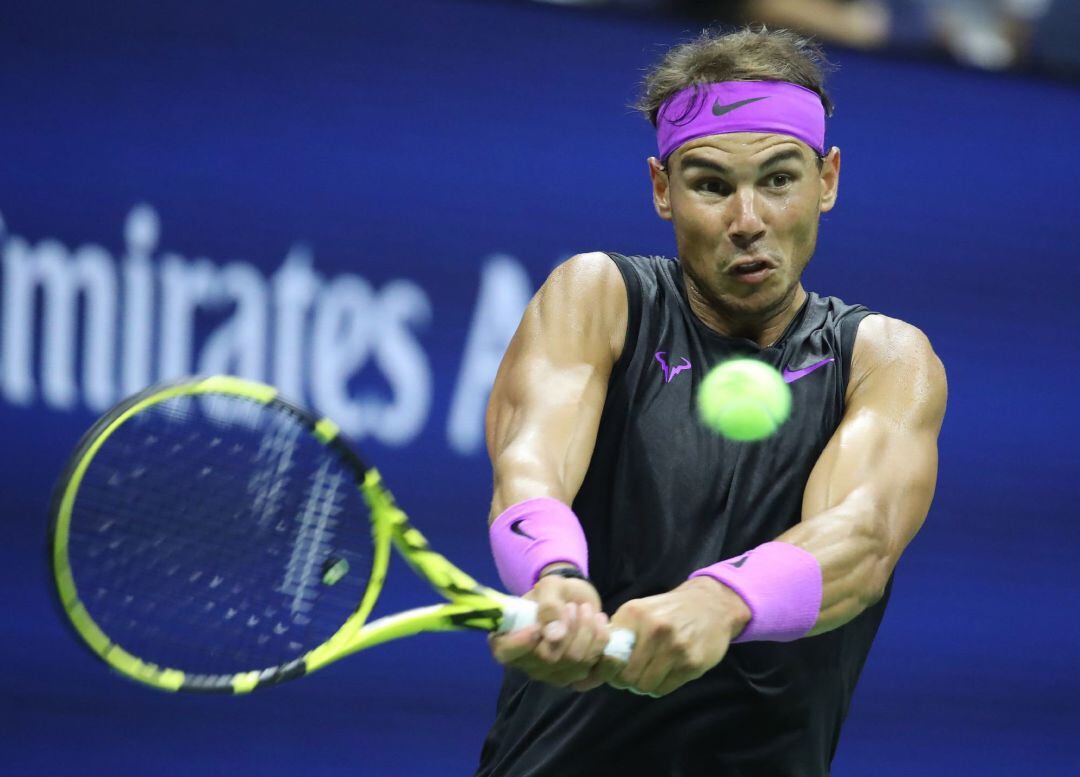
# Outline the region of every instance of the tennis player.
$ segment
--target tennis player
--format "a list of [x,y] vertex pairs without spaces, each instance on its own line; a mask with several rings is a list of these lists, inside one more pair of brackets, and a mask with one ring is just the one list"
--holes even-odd
[[[479,776],[827,776],[856,683],[884,612],[895,565],[927,516],[936,482],[937,441],[946,403],[945,372],[924,334],[908,323],[805,290],[800,278],[815,250],[820,215],[834,209],[842,155],[824,139],[831,103],[823,88],[823,59],[813,44],[785,31],[743,31],[728,35],[710,34],[671,50],[647,78],[641,106],[657,129],[659,152],[648,160],[655,210],[674,227],[678,259],[582,253],[557,268],[533,300],[501,364],[488,411],[488,444],[495,474],[490,542],[506,588],[540,602],[539,625],[491,640],[494,657],[507,667],[495,722],[483,749]],[[793,393],[793,415],[772,438],[756,443],[733,443],[702,427],[694,413],[696,388],[710,367],[735,356],[757,358],[781,370]],[[627,665],[601,657],[610,627],[626,627],[636,633],[636,646]]]

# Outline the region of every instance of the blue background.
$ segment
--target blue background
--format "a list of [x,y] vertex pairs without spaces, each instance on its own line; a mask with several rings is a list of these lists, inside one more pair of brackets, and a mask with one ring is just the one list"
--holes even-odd
[[[514,256],[537,287],[556,261],[585,250],[672,253],[671,231],[651,211],[644,160],[654,147],[649,126],[627,108],[643,68],[688,31],[677,22],[494,2],[400,0],[384,3],[119,4],[43,3],[6,11],[0,34],[0,209],[9,239],[57,239],[70,249],[92,242],[121,257],[124,218],[136,204],[151,203],[162,221],[158,251],[249,262],[270,274],[295,242],[310,246],[319,273],[361,275],[377,288],[397,277],[416,283],[432,301],[432,320],[415,330],[433,369],[433,404],[419,435],[399,447],[364,440],[416,522],[447,555],[486,581],[496,581],[483,529],[491,478],[483,451],[462,456],[447,444],[447,420],[486,257]],[[830,86],[838,107],[829,138],[845,152],[840,206],[826,217],[805,285],[910,321],[926,331],[949,371],[950,403],[942,438],[939,491],[927,524],[900,564],[890,607],[858,690],[833,769],[835,775],[1080,774],[1077,598],[1077,385],[1080,342],[1076,320],[1080,267],[1075,126],[1080,125],[1080,93],[1073,85],[960,71],[933,64],[831,52],[840,67]],[[425,636],[372,651],[292,684],[246,698],[176,698],[113,677],[67,635],[51,606],[43,551],[48,493],[71,447],[96,414],[82,403],[63,411],[38,398],[21,405],[1,396],[0,587],[0,763],[11,774],[287,774],[442,775],[470,773],[492,713],[499,674],[478,635]],[[383,610],[425,603],[431,596],[398,565]],[[386,392],[377,370],[366,370],[353,388]]]

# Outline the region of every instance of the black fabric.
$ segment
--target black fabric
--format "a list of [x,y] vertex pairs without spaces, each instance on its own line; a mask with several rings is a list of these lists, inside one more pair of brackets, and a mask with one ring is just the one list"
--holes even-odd
[[[590,550],[590,574],[610,614],[627,600],[668,591],[683,582],[690,572],[773,539],[800,520],[802,496],[810,471],[842,418],[848,370],[858,324],[871,311],[812,293],[777,343],[767,348],[712,332],[690,312],[678,262],[657,257],[612,256],[626,280],[630,319],[624,351],[612,374],[591,466],[573,506],[584,527]],[[507,671],[498,701],[497,718],[482,751],[479,777],[513,777],[617,775],[621,777],[819,777],[827,775],[853,691],[884,611],[888,596],[846,625],[826,634],[787,643],[760,642],[734,645],[718,667],[666,697],[655,699],[603,687],[585,695],[532,682],[516,671]],[[830,358],[835,360],[792,382],[793,414],[774,437],[752,444],[730,443],[703,428],[695,418],[695,389],[712,365],[741,354],[794,371]]]

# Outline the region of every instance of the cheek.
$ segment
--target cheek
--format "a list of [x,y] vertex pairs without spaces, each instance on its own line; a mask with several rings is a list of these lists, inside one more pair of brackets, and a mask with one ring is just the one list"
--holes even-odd
[[818,221],[815,213],[805,220],[801,221],[793,231],[792,238],[793,253],[798,266],[805,267],[808,263],[816,245]]
[[777,210],[775,224],[779,233],[787,237],[793,245],[800,246],[815,240],[819,215],[816,202],[795,201],[782,204]]
[[681,238],[689,242],[696,241],[712,236],[721,228],[718,224],[719,220],[714,210],[701,205],[690,198],[683,198],[678,201],[672,200],[672,209],[673,223]]

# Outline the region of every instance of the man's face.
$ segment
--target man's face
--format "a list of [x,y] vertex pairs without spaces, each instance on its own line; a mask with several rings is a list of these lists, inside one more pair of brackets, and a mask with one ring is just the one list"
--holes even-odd
[[802,273],[815,249],[819,215],[832,209],[836,199],[840,163],[839,150],[833,147],[820,169],[815,154],[804,144],[784,135],[756,133],[737,133],[704,137],[683,145],[669,157],[666,172],[655,158],[649,160],[658,215],[673,222],[679,255],[684,271],[707,302],[729,316],[751,319],[772,314],[790,301],[797,290]]

